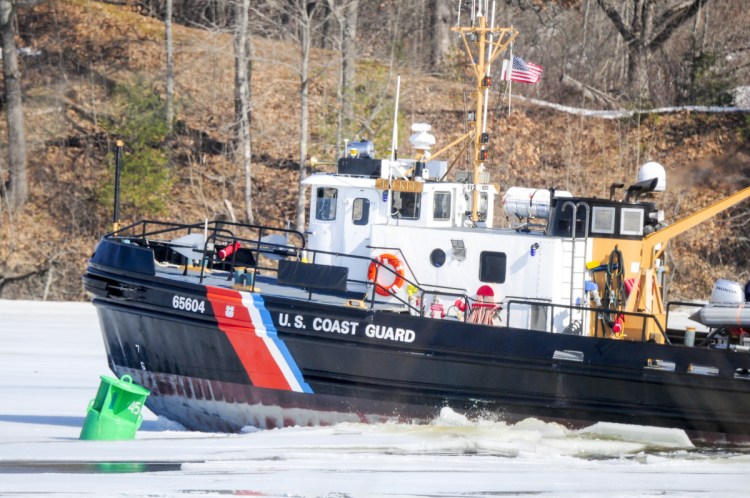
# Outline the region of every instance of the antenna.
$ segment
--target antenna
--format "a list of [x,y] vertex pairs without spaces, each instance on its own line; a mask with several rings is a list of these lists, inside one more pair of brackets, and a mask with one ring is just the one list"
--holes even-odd
[[392,140],[391,157],[391,161],[395,161],[397,157],[398,126],[398,111],[399,105],[400,83],[400,74],[397,77],[396,93],[394,111],[394,122]]

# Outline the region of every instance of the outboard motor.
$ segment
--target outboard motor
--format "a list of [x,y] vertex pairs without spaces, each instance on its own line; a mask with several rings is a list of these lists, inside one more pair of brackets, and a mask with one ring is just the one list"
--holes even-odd
[[747,294],[748,288],[747,286],[743,293],[742,285],[734,281],[723,279],[719,279],[714,284],[709,301],[710,304],[743,304],[747,299]]

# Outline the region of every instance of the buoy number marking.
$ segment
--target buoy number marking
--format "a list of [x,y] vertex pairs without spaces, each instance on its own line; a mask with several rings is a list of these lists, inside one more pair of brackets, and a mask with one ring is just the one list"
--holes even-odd
[[142,410],[142,406],[141,402],[138,402],[134,401],[129,405],[128,410],[135,415],[139,415]]

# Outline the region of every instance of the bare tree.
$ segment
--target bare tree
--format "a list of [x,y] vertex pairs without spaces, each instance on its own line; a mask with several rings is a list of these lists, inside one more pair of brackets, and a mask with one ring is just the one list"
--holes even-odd
[[305,225],[306,197],[302,182],[307,176],[308,147],[309,135],[309,95],[310,73],[310,52],[312,43],[313,27],[313,20],[319,4],[315,3],[309,3],[305,0],[294,0],[295,11],[294,15],[297,25],[300,48],[300,95],[301,113],[300,117],[299,180],[299,187],[295,225],[300,231]]
[[174,111],[174,58],[172,32],[173,0],[166,0],[165,27],[166,59],[166,111],[167,133],[170,140],[173,131]]
[[[337,117],[336,148],[340,154],[342,150],[343,134],[353,133],[352,127],[354,119],[354,83],[356,75],[356,60],[357,56],[356,39],[359,0],[327,0],[327,12],[336,22],[338,29],[335,45],[339,52],[340,58],[339,75],[337,89],[338,108]],[[325,18],[324,28],[328,29],[329,19]]]
[[449,6],[448,0],[431,0],[431,4],[429,8],[431,14],[430,25],[430,61],[431,69],[436,70],[440,69],[444,62],[444,58],[450,48],[450,26],[453,14]]
[[343,118],[342,123],[342,128],[344,133],[352,133],[351,127],[354,119],[353,104],[357,54],[356,43],[356,36],[359,4],[359,0],[349,0],[344,3],[343,9],[341,51],[341,106]]
[[[660,49],[676,30],[697,13],[701,6],[705,5],[711,0],[681,0],[664,2],[664,0],[632,0],[623,3],[623,9],[616,8],[613,0],[597,0],[597,3],[615,27],[626,44],[629,56],[627,73],[630,96],[642,101],[650,97],[650,84],[648,68],[650,55]],[[670,4],[660,9],[657,14],[657,9],[666,3]]]
[[22,98],[21,77],[15,40],[17,34],[16,19],[16,12],[17,8],[31,7],[41,2],[41,0],[0,0],[0,41],[2,53],[6,108],[6,116],[8,132],[10,178],[7,190],[11,205],[20,209],[25,203],[28,197],[27,158]]
[[311,0],[269,0],[265,6],[252,6],[258,18],[264,19],[266,25],[274,25],[280,37],[294,40],[299,48],[299,59],[293,68],[299,76],[300,115],[299,160],[299,187],[295,220],[295,226],[302,230],[305,224],[306,197],[302,182],[307,176],[310,118],[310,79],[315,77],[310,68],[310,58],[312,46],[316,37],[327,20],[326,15],[333,12],[333,8],[327,12],[321,8],[322,2]]
[[254,223],[252,208],[252,165],[250,123],[251,104],[250,95],[250,80],[251,74],[249,46],[250,38],[248,27],[249,18],[250,0],[237,0],[235,7],[234,51],[235,55],[235,120],[237,124],[237,144],[245,180],[245,216],[248,223]]

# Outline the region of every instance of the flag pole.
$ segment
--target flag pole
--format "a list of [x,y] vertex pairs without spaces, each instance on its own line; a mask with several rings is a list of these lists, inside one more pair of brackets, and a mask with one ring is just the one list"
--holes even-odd
[[[510,116],[511,112],[512,88],[512,79],[511,77],[513,69],[513,43],[511,40],[510,47],[509,59],[508,76],[508,116]],[[511,30],[513,27],[511,24]]]

